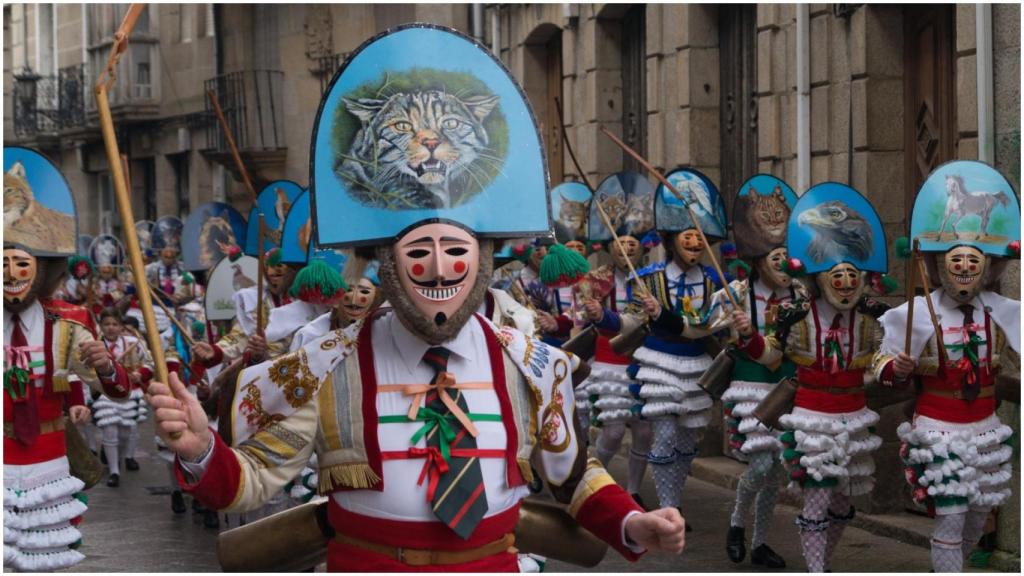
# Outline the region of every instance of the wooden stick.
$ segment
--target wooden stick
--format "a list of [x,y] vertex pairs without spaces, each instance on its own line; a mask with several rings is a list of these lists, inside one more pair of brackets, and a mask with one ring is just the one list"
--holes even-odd
[[904,352],[909,356],[911,352],[911,348],[915,306],[915,282],[916,276],[914,266],[917,256],[917,250],[919,246],[919,241],[915,238],[913,242],[913,251],[909,260],[909,264],[907,274],[907,298],[908,306],[907,321]]
[[257,291],[257,332],[260,336],[264,336],[264,307],[263,303],[264,299],[265,267],[265,254],[263,248],[263,243],[265,235],[265,219],[263,214],[259,212],[258,231],[258,268]]
[[564,124],[560,100],[556,98],[555,101],[559,117],[561,137],[573,163],[593,197],[592,201],[596,203],[600,218],[613,237],[613,241],[627,265],[633,278],[635,278],[637,286],[641,289],[642,296],[647,297],[651,296],[650,292],[637,273],[631,260],[625,253],[624,247],[620,243],[619,238],[603,206],[596,197],[596,191],[578,162],[573,149],[568,139]]
[[194,340],[190,337],[189,332],[186,328],[177,318],[173,310],[169,309],[167,305],[163,303],[157,288],[148,283],[146,284],[155,302],[158,304],[168,317],[171,322],[175,325],[182,334],[183,339],[185,340],[189,347],[193,347],[195,344]]
[[645,159],[608,130],[602,126],[601,131],[626,152],[643,166],[671,191],[676,198],[685,206],[689,216],[701,239],[705,251],[724,286],[726,294],[734,309],[741,309],[729,287],[722,269],[712,250],[710,245],[689,203],[666,177],[657,170]]
[[931,296],[930,283],[926,267],[919,247],[919,243],[915,238],[914,249],[915,259],[921,282],[925,290],[925,299],[936,339],[937,356],[940,367],[945,368],[947,360],[943,336],[942,328],[935,311]]
[[249,175],[243,163],[229,127],[221,109],[219,103],[213,90],[208,88],[207,93],[226,139],[228,145],[236,166],[240,173],[254,205],[257,203],[257,194],[250,179]]
[[[128,36],[145,5],[133,4],[129,9],[120,27],[117,32],[106,67],[98,76],[95,91],[100,125],[121,221],[125,223],[124,233],[126,244],[125,248],[128,254],[134,280],[137,286],[147,285],[141,251],[135,227],[131,224],[135,222],[123,172],[109,104],[108,91],[115,79],[114,72],[118,57],[126,48]],[[152,305],[149,291],[138,291],[139,306],[142,313],[156,373],[157,380],[165,383],[169,381],[169,376]]]

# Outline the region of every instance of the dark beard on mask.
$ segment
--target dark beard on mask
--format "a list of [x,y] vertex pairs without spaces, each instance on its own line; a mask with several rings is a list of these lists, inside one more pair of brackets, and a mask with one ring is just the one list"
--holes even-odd
[[983,288],[983,282],[977,282],[969,288],[967,288],[959,284],[953,279],[951,274],[940,259],[938,263],[938,270],[939,282],[944,291],[950,298],[959,303],[963,304],[971,302]]
[[435,318],[429,317],[413,304],[402,288],[392,246],[377,247],[376,256],[379,263],[378,275],[380,279],[380,290],[385,300],[392,306],[398,319],[407,330],[431,345],[439,345],[454,338],[467,322],[480,307],[487,292],[493,272],[493,242],[489,240],[479,240],[479,269],[475,284],[463,305],[449,318]]
[[40,298],[49,298],[64,281],[67,275],[67,258],[36,257],[36,274],[31,287],[18,302],[11,302],[5,299],[4,304],[5,309],[13,313],[19,313],[25,310]]

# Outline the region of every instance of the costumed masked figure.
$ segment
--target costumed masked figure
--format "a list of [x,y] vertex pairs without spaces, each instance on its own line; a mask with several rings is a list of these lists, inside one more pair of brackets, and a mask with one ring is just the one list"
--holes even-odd
[[551,241],[550,237],[542,237],[513,247],[512,252],[516,259],[521,262],[522,266],[505,266],[499,273],[495,283],[496,287],[504,289],[521,305],[532,310],[536,320],[537,335],[544,341],[553,346],[559,346],[569,338],[574,324],[570,314],[572,307],[571,291],[566,288],[560,289],[546,286],[541,279],[540,274],[541,263],[547,255]]
[[80,388],[69,380],[76,378],[93,389],[120,400],[127,399],[130,387],[126,371],[112,360],[102,343],[95,340],[88,310],[49,298],[67,274],[67,257],[75,252],[77,220],[72,194],[62,175],[50,161],[36,151],[17,147],[4,147],[4,352],[4,510],[4,568],[21,571],[53,571],[73,566],[85,557],[76,549],[82,536],[75,526],[86,509],[82,480],[71,476],[65,441],[65,408],[76,425],[89,417]]
[[[730,437],[729,444],[737,458],[749,464],[738,482],[736,499],[726,543],[727,553],[732,562],[742,562],[746,554],[745,527],[751,506],[755,505],[751,559],[754,564],[783,569],[786,562],[766,544],[778,492],[785,476],[778,433],[767,428],[754,417],[753,411],[779,381],[795,374],[795,364],[785,357],[777,367],[767,367],[752,360],[734,346],[739,335],[734,326],[728,333],[726,353],[732,357],[729,387],[722,396],[726,427]],[[767,337],[774,335],[776,322],[781,306],[791,304],[795,298],[808,300],[802,286],[783,271],[787,258],[785,243],[788,218],[798,198],[787,184],[774,176],[759,174],[746,181],[741,187],[734,201],[732,221],[737,257],[733,274],[742,279],[732,281],[729,287],[741,310],[745,311],[751,325],[748,329]],[[730,324],[732,308],[725,291],[721,290],[715,295],[720,321]]]
[[119,487],[120,457],[124,456],[125,468],[130,471],[139,471],[139,464],[134,458],[139,438],[138,423],[144,421],[149,413],[143,398],[143,390],[153,375],[152,361],[144,342],[126,331],[120,314],[115,309],[106,309],[99,314],[102,341],[113,358],[123,366],[128,374],[132,389],[127,402],[117,402],[103,394],[92,402],[93,417],[102,434],[102,445],[109,470],[108,487]]
[[[632,359],[612,350],[611,341],[621,329],[618,313],[627,311],[634,299],[634,286],[630,281],[630,264],[637,270],[642,268],[645,249],[642,243],[657,237],[654,233],[654,187],[638,173],[622,172],[606,178],[599,186],[589,208],[589,241],[604,244],[604,251],[596,253],[591,259],[593,270],[574,287],[578,306],[598,329],[595,354],[591,365],[592,371],[587,381],[576,389],[577,411],[586,417],[585,428],[593,424],[601,428],[596,444],[597,457],[606,468],[621,447],[628,425],[631,437],[626,488],[637,502],[643,505],[639,494],[646,468],[651,445],[651,427],[649,421],[641,417],[642,403],[639,398],[639,384],[628,369]],[[600,215],[597,202],[601,202],[610,222],[617,226],[618,246]],[[611,254],[612,263],[598,266],[599,255]]]
[[[320,492],[328,497],[327,518],[335,533],[327,545],[328,570],[377,570],[514,571],[517,567],[513,533],[531,475],[531,457],[580,524],[631,559],[645,547],[681,550],[683,523],[674,509],[644,513],[595,461],[587,464],[584,446],[573,426],[572,378],[581,361],[511,328],[500,328],[476,313],[491,280],[492,239],[543,233],[549,228],[542,149],[528,106],[516,84],[496,59],[468,38],[446,28],[411,25],[381,34],[355,52],[326,95],[312,150],[317,237],[325,247],[375,243],[382,291],[393,308],[334,331],[288,355],[244,370],[232,403],[236,414],[228,443],[210,433],[199,410],[158,413],[161,432],[182,431],[180,439],[167,441],[179,454],[181,479],[197,497],[218,508],[245,509],[257,506],[291,479],[317,453]],[[361,154],[361,137],[375,130],[394,131],[392,142],[405,142],[410,149],[380,151],[380,158],[412,166],[376,174],[369,163],[336,162],[332,134],[356,141],[351,154]],[[454,142],[485,137],[494,134],[490,145],[503,153],[504,168],[479,181],[451,160]],[[399,122],[378,126],[376,113],[399,114],[420,103],[428,109],[449,109],[453,117],[414,114]],[[382,101],[355,95],[377,94],[381,83],[408,75],[407,91]],[[158,408],[176,403],[167,386],[154,384],[152,401]],[[175,397],[195,403],[172,377]],[[448,53],[452,69],[440,68],[435,54]],[[457,95],[447,92],[458,78],[468,88]],[[352,216],[341,227],[329,216],[340,212]],[[403,54],[401,68],[392,64],[387,54]],[[356,119],[338,132],[335,121]],[[357,72],[367,67],[376,71],[370,76]]]
[[[162,302],[170,309],[191,300],[193,277],[181,267],[180,257],[183,222],[178,218],[171,215],[159,218],[153,226],[150,241],[151,250],[159,256],[155,260],[145,266],[145,275],[154,295],[161,298]],[[168,329],[171,323],[163,309],[155,305],[153,310],[159,330],[164,331]],[[132,302],[126,315],[136,317],[142,325],[143,318],[136,296]]]
[[[98,318],[103,309],[113,307],[122,301],[126,294],[126,283],[119,276],[118,271],[124,264],[124,249],[117,237],[107,234],[103,234],[93,239],[88,250],[89,259],[94,267],[94,271],[81,257],[72,257],[69,261],[70,275],[65,285],[69,301],[89,308],[94,317]],[[89,274],[80,276],[75,271],[84,268],[91,270]]]
[[743,311],[733,311],[734,325],[741,334],[739,348],[751,359],[776,370],[786,358],[797,365],[795,398],[792,412],[781,417],[783,453],[793,487],[801,487],[805,504],[797,521],[806,567],[814,573],[829,569],[831,558],[845,527],[854,515],[852,497],[869,493],[873,487],[875,466],[871,454],[882,442],[873,430],[880,416],[866,406],[864,386],[871,376],[870,365],[878,346],[878,317],[886,307],[866,297],[865,290],[870,286],[880,286],[887,268],[886,241],[880,221],[871,204],[855,190],[845,185],[828,182],[813,187],[800,198],[789,218],[787,237],[788,260],[785,270],[791,275],[812,274],[817,294],[809,300],[781,304],[774,334],[766,335],[754,330],[749,316]]
[[[975,161],[955,161],[936,168],[919,190],[911,218],[911,237],[920,241],[920,250],[927,263],[930,281],[938,280],[939,287],[925,286],[927,296],[915,297],[909,351],[907,346],[908,303],[889,311],[880,319],[884,335],[874,371],[882,384],[905,386],[915,384],[917,396],[914,418],[897,429],[902,442],[901,453],[915,500],[927,506],[936,519],[931,542],[932,565],[935,572],[961,572],[966,558],[980,538],[988,514],[1011,495],[1012,430],[996,416],[996,378],[1009,378],[1014,389],[1019,386],[1020,320],[1020,304],[986,288],[997,283],[1007,258],[1019,258],[1020,208],[1011,184],[993,168]],[[936,318],[932,320],[925,297],[930,299]],[[943,348],[938,351],[936,334],[941,333]]]
[[630,369],[640,383],[639,395],[644,403],[641,413],[643,418],[651,422],[652,446],[648,456],[661,506],[679,507],[683,488],[695,456],[701,431],[710,421],[711,397],[696,384],[698,377],[711,365],[710,346],[717,344],[709,338],[708,322],[714,311],[711,296],[724,284],[713,269],[700,263],[705,247],[695,226],[700,225],[708,239],[723,239],[726,233],[725,213],[716,187],[700,173],[690,170],[676,170],[666,176],[689,200],[700,221],[693,224],[682,205],[663,184],[655,191],[655,226],[671,259],[637,270],[644,288],[632,285],[634,303],[625,314],[605,313],[606,318],[618,316],[619,331],[627,336],[649,321],[650,332],[643,339],[643,344],[633,352],[634,365]]

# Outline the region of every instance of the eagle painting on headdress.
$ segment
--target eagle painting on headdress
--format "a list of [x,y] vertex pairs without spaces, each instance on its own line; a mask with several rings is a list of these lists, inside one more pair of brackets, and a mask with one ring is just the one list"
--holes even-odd
[[840,262],[846,260],[866,261],[871,257],[873,250],[873,233],[869,222],[857,212],[841,201],[832,200],[801,212],[798,217],[798,224],[802,227],[810,228],[814,233],[807,249],[807,255],[814,261],[818,263],[829,261]]

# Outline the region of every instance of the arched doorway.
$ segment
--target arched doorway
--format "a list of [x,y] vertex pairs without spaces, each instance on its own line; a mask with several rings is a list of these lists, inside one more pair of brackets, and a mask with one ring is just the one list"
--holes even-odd
[[562,30],[554,24],[547,23],[539,26],[530,33],[524,43],[524,73],[523,84],[540,125],[545,148],[551,187],[561,184],[564,177],[563,158],[563,145],[560,132],[560,122],[556,100],[562,101],[563,70],[562,65]]

